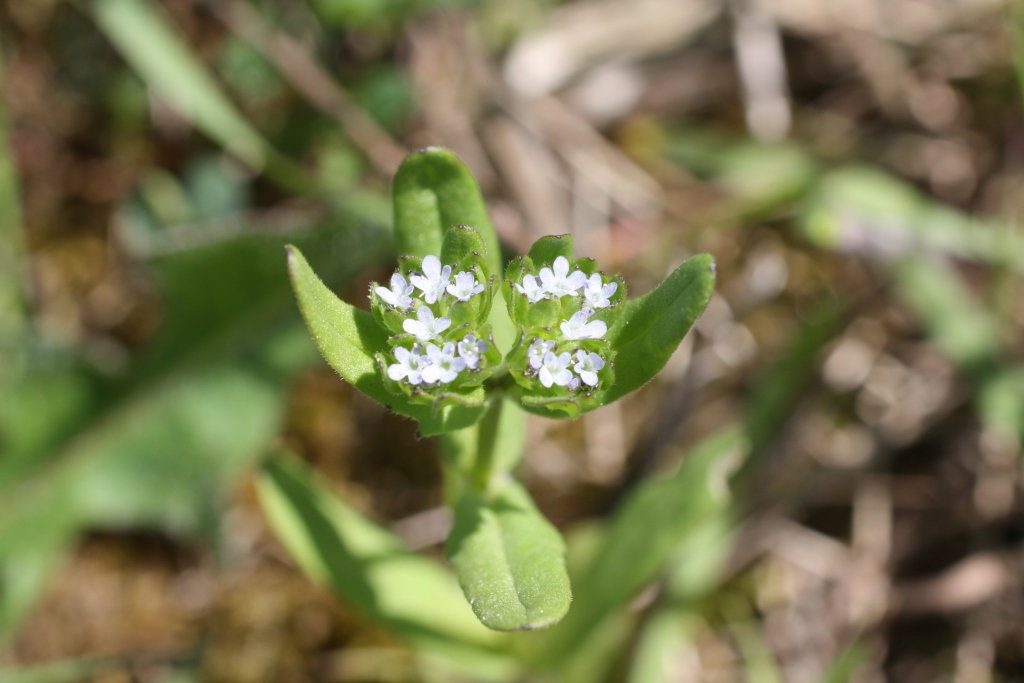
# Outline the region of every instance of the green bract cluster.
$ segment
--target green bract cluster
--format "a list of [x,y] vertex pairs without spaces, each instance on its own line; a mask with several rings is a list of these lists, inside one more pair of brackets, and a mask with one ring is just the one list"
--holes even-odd
[[593,259],[573,259],[573,244],[570,235],[544,237],[537,241],[526,256],[517,258],[509,264],[502,290],[508,305],[509,316],[518,328],[518,339],[506,362],[513,377],[522,389],[521,400],[526,407],[561,410],[576,418],[581,410],[597,407],[596,391],[613,385],[615,351],[606,337],[617,318],[627,294],[624,283],[618,275],[610,277],[599,271]]
[[441,406],[453,403],[468,405],[480,404],[476,390],[501,362],[501,354],[494,343],[487,320],[497,283],[484,258],[485,248],[478,232],[470,227],[456,226],[446,232],[440,256],[402,256],[388,288],[373,282],[370,289],[371,308],[378,323],[389,332],[389,350],[375,353],[386,387],[395,394],[404,394],[414,402]]
[[[412,402],[433,405],[436,409],[450,404],[480,405],[480,387],[496,373],[509,374],[519,388],[515,393],[525,407],[543,411],[560,410],[573,417],[600,405],[596,393],[613,385],[615,348],[606,340],[627,296],[623,279],[599,272],[593,259],[573,259],[573,241],[569,235],[544,237],[534,244],[529,253],[510,262],[501,290],[517,334],[514,346],[504,359],[493,339],[489,318],[498,278],[490,273],[484,244],[476,229],[457,225],[446,232],[439,256],[403,256],[387,287],[375,282],[370,287],[371,308],[377,321],[388,333],[388,350],[374,354],[384,383],[390,392],[407,396]],[[491,388],[510,387],[498,377]]]

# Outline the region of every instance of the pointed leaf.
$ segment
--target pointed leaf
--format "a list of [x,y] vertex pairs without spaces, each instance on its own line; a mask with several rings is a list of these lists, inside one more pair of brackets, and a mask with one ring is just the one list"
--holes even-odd
[[421,256],[439,255],[447,229],[457,225],[470,226],[478,231],[486,248],[486,257],[491,273],[502,273],[500,248],[496,234],[489,220],[479,188],[471,173],[456,155],[447,149],[430,147],[411,154],[405,159],[395,175],[392,186],[395,215],[395,232],[399,253]]
[[385,405],[395,412],[416,419],[420,424],[421,436],[428,436],[468,426],[476,422],[483,412],[483,408],[454,405],[442,408],[435,417],[431,406],[413,404],[408,397],[391,393],[386,388],[378,367],[374,354],[387,349],[388,333],[380,327],[372,314],[354,307],[338,299],[318,278],[299,251],[289,246],[289,268],[293,285],[303,317],[317,345],[327,362],[347,381],[371,398]]
[[464,592],[479,620],[492,629],[509,631],[542,628],[558,622],[568,610],[571,599],[571,592],[565,566],[565,548],[561,536],[536,508],[525,489],[512,481],[489,500],[472,491],[466,491],[455,509],[455,524],[446,546],[446,554],[455,568]]
[[615,360],[615,383],[597,394],[599,405],[607,404],[641,387],[653,378],[665,365],[694,322],[704,310],[712,294],[715,282],[714,261],[710,255],[704,254],[692,257],[682,264],[658,288],[643,296],[626,302],[614,325],[608,332],[608,339],[617,353]]

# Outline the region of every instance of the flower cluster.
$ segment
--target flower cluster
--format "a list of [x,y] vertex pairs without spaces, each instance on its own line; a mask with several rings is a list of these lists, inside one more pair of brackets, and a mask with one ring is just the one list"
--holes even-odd
[[579,268],[569,274],[570,263],[564,256],[558,256],[550,268],[542,267],[538,276],[524,275],[522,283],[513,283],[517,290],[527,296],[530,303],[536,303],[542,299],[560,298],[564,296],[580,296],[582,289],[582,296],[592,310],[610,307],[610,298],[616,291],[619,285],[615,282],[605,283],[599,273],[592,273],[589,278]]
[[475,385],[482,381],[492,345],[484,337],[488,335],[484,323],[490,304],[490,296],[481,267],[472,262],[461,264],[463,268],[453,274],[453,265],[443,264],[437,256],[430,255],[423,258],[403,257],[401,267],[390,277],[390,287],[375,285],[371,286],[371,304],[378,320],[392,335],[389,340],[392,351],[379,357],[383,374],[401,390],[411,394],[427,394],[433,388]]
[[542,238],[528,256],[515,260],[508,268],[505,291],[511,317],[520,329],[519,343],[509,356],[509,366],[514,378],[524,389],[524,401],[567,410],[567,402],[579,405],[612,381],[613,351],[605,338],[625,293],[620,278],[606,278],[589,258],[570,262],[572,243],[569,237]]

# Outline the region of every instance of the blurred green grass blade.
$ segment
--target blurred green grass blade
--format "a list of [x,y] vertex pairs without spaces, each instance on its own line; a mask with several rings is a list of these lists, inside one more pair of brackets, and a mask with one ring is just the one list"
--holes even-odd
[[870,655],[868,648],[863,642],[856,641],[844,649],[821,678],[821,683],[845,683],[853,679],[858,670],[866,663]]
[[[15,165],[11,146],[9,124],[5,110],[0,104],[0,384],[12,373],[18,344],[25,329],[25,316],[23,288],[24,273],[22,263],[24,252],[24,240],[19,191]],[[0,53],[0,81],[4,74],[2,58]]]
[[565,546],[560,534],[536,508],[526,491],[519,484],[510,481],[500,491],[486,498],[468,489],[454,508],[454,526],[446,544],[446,554],[455,569],[467,600],[482,623],[492,629],[507,631],[543,628],[559,621],[568,610],[572,597],[565,565]]
[[404,550],[398,538],[368,520],[338,498],[304,465],[296,459],[279,456],[267,462],[258,480],[260,502],[274,530],[301,568],[317,581],[328,586],[355,609],[389,627],[411,643],[442,650],[446,648],[491,648],[501,640],[479,623],[463,597],[453,576],[432,560]]
[[707,306],[713,291],[715,281],[714,262],[710,255],[703,254],[692,257],[681,265],[653,291],[641,297],[627,301],[622,312],[608,332],[608,339],[617,353],[615,360],[615,381],[610,388],[597,392],[598,403],[602,405],[609,403],[641,387],[653,378],[665,365],[695,321]]
[[699,177],[704,178],[728,195],[724,205],[714,212],[730,216],[738,214],[751,217],[769,214],[790,206],[805,197],[815,185],[819,171],[819,162],[801,146],[784,144],[762,144],[730,138],[703,127],[671,127],[664,131],[661,154]]
[[635,653],[627,680],[628,683],[671,683],[677,680],[675,671],[680,653],[691,647],[691,642],[701,624],[699,618],[676,609],[662,609],[654,613],[642,627],[639,633]]
[[594,628],[611,613],[621,608],[662,571],[666,561],[678,547],[706,521],[722,512],[731,503],[727,484],[729,472],[747,452],[747,445],[739,430],[729,428],[709,438],[697,446],[673,475],[651,480],[639,486],[616,513],[600,548],[595,553],[589,567],[574,584],[575,605],[563,622],[552,630],[546,649],[547,659],[556,662],[573,655],[584,643]]
[[998,373],[986,379],[979,388],[977,397],[978,413],[985,426],[999,434],[1009,438],[1024,441],[1024,364],[1000,368]]
[[816,373],[819,352],[841,329],[841,325],[846,318],[846,307],[830,296],[817,303],[804,320],[801,326],[781,357],[757,377],[748,393],[743,410],[744,423],[751,446],[752,457],[745,462],[740,474],[744,474],[757,464],[759,456],[783,426],[795,403],[801,395],[807,383]]
[[[0,464],[0,573],[8,590],[0,589],[0,631],[11,632],[44,586],[48,572],[83,527],[113,525],[128,527],[147,525],[207,539],[217,523],[218,500],[245,464],[262,451],[276,433],[283,381],[318,358],[294,306],[282,252],[285,236],[241,235],[188,250],[168,252],[150,262],[166,304],[164,324],[155,345],[120,376],[101,380],[78,362],[33,355],[18,385],[17,401],[0,401],[0,431],[5,439]],[[304,245],[338,282],[388,250],[383,226],[353,222],[343,233],[329,224],[291,233],[289,238]],[[175,496],[154,493],[174,491]]]
[[4,493],[4,505],[0,513],[0,572],[7,586],[0,599],[3,626],[13,630],[42,588],[49,569],[81,528],[128,527],[158,527],[183,536],[213,538],[218,522],[216,511],[228,486],[248,463],[260,455],[277,430],[282,409],[280,394],[266,379],[242,366],[213,369],[166,384],[95,423],[61,452],[53,465]]
[[923,195],[908,183],[875,168],[863,166],[849,166],[826,174],[814,194],[805,205],[800,224],[804,235],[822,247],[891,261],[930,252],[971,260],[1006,266],[1018,272],[1024,272],[1024,234],[1011,226],[968,216]]
[[987,308],[974,299],[956,269],[940,260],[920,257],[907,259],[896,267],[894,282],[897,292],[921,321],[939,348],[957,365],[978,376],[989,373],[991,365],[1002,344],[999,326]]
[[780,670],[778,662],[763,635],[755,623],[747,622],[729,624],[729,628],[741,654],[746,680],[750,683],[784,683],[784,679]]
[[415,419],[419,422],[421,435],[429,436],[466,427],[475,423],[483,413],[484,407],[446,406],[433,415],[433,407],[411,403],[407,397],[390,393],[385,386],[373,354],[387,348],[388,333],[379,326],[373,316],[342,301],[322,283],[299,250],[289,246],[288,261],[293,285],[300,309],[317,345],[328,362],[344,379],[371,398],[385,405],[395,412]]
[[492,273],[500,277],[503,272],[499,242],[488,216],[478,185],[469,170],[455,154],[447,149],[432,147],[412,153],[405,159],[395,175],[392,186],[395,216],[395,235],[399,253],[420,256],[439,255],[445,231],[455,225],[467,225],[477,229],[481,236],[487,251],[486,257]]
[[111,658],[97,658],[88,657],[43,664],[0,670],[0,683],[76,683],[80,681],[93,679],[123,667],[123,663]]
[[226,96],[205,67],[148,0],[93,0],[89,7],[97,24],[130,65],[148,85],[165,97],[199,129],[255,171],[262,171],[272,180],[291,192],[308,195],[316,190],[312,176],[277,152],[244,118]]

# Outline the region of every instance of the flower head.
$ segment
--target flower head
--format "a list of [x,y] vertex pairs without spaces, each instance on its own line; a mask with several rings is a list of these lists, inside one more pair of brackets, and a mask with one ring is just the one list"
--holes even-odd
[[532,275],[526,275],[523,279],[523,284],[513,283],[517,290],[527,296],[530,303],[535,303],[542,299],[548,298],[548,293],[544,286],[542,286],[536,277]]
[[423,380],[423,370],[429,366],[428,359],[422,356],[416,344],[411,351],[400,346],[394,350],[395,357],[398,362],[389,366],[387,370],[388,377],[396,382],[406,378],[411,385],[419,385]]
[[457,348],[459,356],[465,361],[465,366],[471,369],[476,369],[479,364],[480,356],[487,351],[488,345],[486,341],[482,340],[477,340],[473,334],[467,334],[464,339],[458,342]]
[[539,275],[545,290],[556,297],[568,295],[577,296],[579,289],[583,287],[586,282],[586,277],[583,272],[577,269],[570,276],[569,271],[570,263],[564,256],[560,256],[555,259],[552,268],[541,268]]
[[599,379],[597,373],[605,367],[605,361],[599,354],[592,352],[588,352],[582,349],[577,351],[576,356],[577,362],[573,368],[578,375],[582,382],[591,387],[597,386]]
[[390,278],[391,289],[381,286],[377,286],[374,291],[380,298],[388,304],[401,310],[406,310],[412,306],[412,300],[411,295],[414,289],[400,273],[396,272]]
[[531,344],[528,350],[528,357],[530,366],[535,370],[540,368],[547,353],[554,350],[556,345],[553,341],[547,341],[540,339],[535,339]]
[[409,280],[415,287],[423,291],[425,301],[429,304],[435,303],[439,297],[443,295],[448,285],[452,268],[446,265],[442,268],[440,260],[436,256],[430,255],[424,258],[422,262],[423,275],[415,274],[410,276]]
[[451,325],[451,318],[443,317],[436,318],[430,308],[426,306],[421,306],[417,311],[417,320],[406,319],[403,323],[403,329],[408,333],[412,334],[419,340],[424,342],[432,340]]
[[426,349],[430,364],[422,372],[422,378],[425,383],[432,384],[437,382],[448,383],[456,379],[459,372],[467,368],[466,360],[455,355],[455,343],[447,342],[440,348],[433,344],[427,344]]
[[478,283],[474,275],[470,272],[460,272],[455,275],[455,283],[446,285],[446,291],[460,301],[467,301],[474,295],[484,291],[484,285]]
[[560,324],[560,328],[564,337],[571,340],[582,340],[586,339],[599,338],[608,332],[606,322],[598,321],[587,322],[590,316],[594,313],[593,309],[584,308],[573,314],[569,321],[564,321]]
[[590,306],[596,309],[605,308],[611,305],[609,299],[614,293],[619,285],[615,282],[603,283],[601,275],[597,273],[593,273],[587,280],[583,292],[583,296]]
[[556,356],[553,352],[549,351],[545,353],[538,375],[541,383],[545,388],[549,388],[553,385],[563,386],[567,386],[573,378],[572,372],[568,368],[571,362],[571,356],[568,351]]

